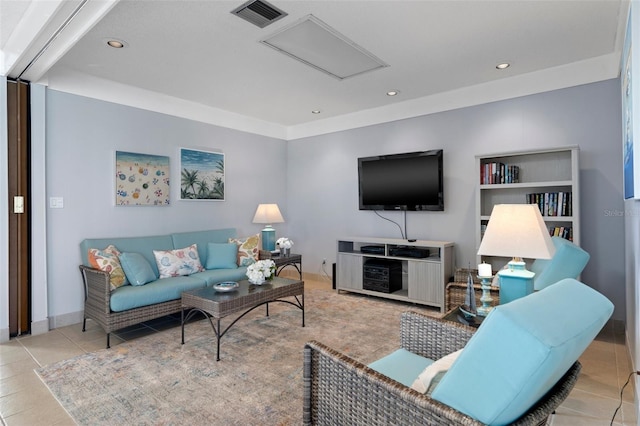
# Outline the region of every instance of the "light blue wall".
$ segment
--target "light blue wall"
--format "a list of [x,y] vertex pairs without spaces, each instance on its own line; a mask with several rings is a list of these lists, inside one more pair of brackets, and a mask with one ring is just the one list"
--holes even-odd
[[[278,203],[286,220],[289,216],[286,204],[285,179],[287,157],[285,141],[227,129],[184,119],[55,91],[48,89],[46,100],[46,197],[63,197],[63,209],[47,208],[47,247],[49,312],[53,327],[75,322],[83,308],[83,289],[79,270],[80,258],[79,244],[82,239],[94,237],[153,235],[174,232],[231,227],[236,227],[240,236],[259,232],[263,225],[253,224],[252,220],[258,203]],[[171,205],[167,207],[121,207],[114,204],[114,166],[115,150],[169,156],[171,172]],[[225,179],[226,201],[179,201],[180,178],[179,147],[219,151],[225,154]],[[286,231],[288,222],[277,226],[278,231]]]
[[[624,218],[608,215],[606,211],[623,211],[621,156],[621,115],[619,79],[445,112],[384,124],[319,136],[289,141],[288,180],[287,190],[291,236],[296,242],[296,249],[304,254],[305,270],[319,274],[322,259],[326,258],[329,264],[335,262],[336,239],[347,236],[369,236],[401,238],[398,228],[369,211],[358,211],[357,158],[372,155],[444,148],[445,212],[407,212],[407,232],[409,238],[453,241],[456,245],[456,264],[461,267],[475,264],[475,187],[479,178],[475,170],[475,155],[487,153],[575,145],[580,146],[581,224],[582,246],[593,256],[582,276],[583,281],[610,298],[617,307],[613,317],[623,321],[625,306],[624,273]],[[386,216],[403,224],[402,212],[386,212]]]
[[[143,235],[232,226],[244,235],[260,231],[260,226],[250,223],[258,202],[278,202],[287,223],[277,225],[278,235],[294,239],[294,252],[303,254],[304,271],[316,274],[331,273],[331,264],[335,262],[336,240],[344,236],[374,236],[400,238],[398,228],[369,211],[358,211],[357,158],[362,156],[441,148],[445,151],[445,212],[407,213],[407,226],[409,238],[454,240],[458,267],[475,261],[475,154],[572,145],[580,145],[582,246],[593,256],[582,277],[585,282],[605,294],[617,305],[613,318],[624,320],[624,218],[607,215],[604,211],[623,210],[622,190],[619,80],[612,80],[593,84],[287,142],[50,90],[46,99],[46,167],[47,197],[64,197],[64,209],[47,209],[47,244],[49,307],[53,327],[75,322],[82,309],[82,286],[78,267],[80,257],[78,243],[88,237]],[[121,150],[170,156],[173,182],[171,207],[114,207],[114,150]],[[220,150],[226,154],[227,202],[198,202],[178,201],[179,180],[178,147]],[[401,213],[391,212],[385,215],[402,222]],[[320,265],[327,258],[326,269]]]

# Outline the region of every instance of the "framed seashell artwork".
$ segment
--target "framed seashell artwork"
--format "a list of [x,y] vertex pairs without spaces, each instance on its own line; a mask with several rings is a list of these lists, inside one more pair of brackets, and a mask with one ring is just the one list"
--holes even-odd
[[166,206],[170,205],[169,180],[170,171],[169,157],[156,155],[116,151],[115,156],[115,202],[117,206]]

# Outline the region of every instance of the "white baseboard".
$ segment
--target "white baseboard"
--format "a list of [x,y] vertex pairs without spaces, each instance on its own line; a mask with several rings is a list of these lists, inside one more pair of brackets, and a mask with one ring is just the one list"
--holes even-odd
[[47,333],[49,330],[49,319],[44,319],[46,320],[34,321],[31,324],[31,334],[33,335],[37,335]]
[[6,329],[0,329],[0,343],[4,343],[9,342],[10,338],[10,335],[9,328],[4,328]]
[[84,316],[84,311],[78,311],[74,312],[52,317],[49,318],[49,329],[53,329],[77,324],[82,323]]

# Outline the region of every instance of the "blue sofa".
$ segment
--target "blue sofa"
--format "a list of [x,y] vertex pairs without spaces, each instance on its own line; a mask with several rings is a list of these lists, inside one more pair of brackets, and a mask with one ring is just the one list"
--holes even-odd
[[[229,239],[236,237],[236,230],[232,228],[179,233],[153,236],[85,239],[80,244],[82,260],[80,267],[84,283],[85,297],[83,332],[86,328],[86,322],[88,318],[97,322],[107,332],[107,348],[110,348],[110,333],[115,330],[181,311],[181,292],[213,285],[219,282],[230,280],[234,281],[246,279],[246,266],[239,267],[233,262],[217,262],[210,256],[215,256],[214,247],[228,245]],[[112,289],[110,281],[110,273],[91,267],[88,253],[91,248],[102,249],[112,244],[124,255],[135,255],[143,265],[151,280],[143,285],[125,285]],[[198,255],[203,266],[207,265],[218,264],[214,269],[207,269],[189,275],[161,278],[154,254],[154,250],[173,250],[191,246],[197,244]]]

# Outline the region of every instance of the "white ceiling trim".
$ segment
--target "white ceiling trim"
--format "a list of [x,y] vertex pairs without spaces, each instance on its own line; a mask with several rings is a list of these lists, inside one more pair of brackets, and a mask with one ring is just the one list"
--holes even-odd
[[49,22],[52,17],[64,2],[63,0],[56,1],[31,2],[25,12],[8,39],[0,52],[0,74],[4,76],[9,75],[18,61],[24,56],[27,50],[42,30]]
[[[118,0],[104,0],[100,1],[87,1],[77,13],[55,37],[48,46],[46,45],[49,40],[49,35],[45,38],[39,37],[31,47],[24,51],[21,59],[30,60],[36,58],[42,48],[47,47],[41,55],[21,77],[23,80],[32,81],[37,81],[66,53],[96,24],[120,1]],[[59,28],[47,28],[48,32],[52,34]],[[10,74],[16,74],[23,71],[20,69],[16,69]],[[63,19],[70,16],[67,12]],[[46,3],[48,2],[35,2],[33,3]],[[29,65],[27,61],[23,66]],[[44,30],[41,34],[47,34]]]
[[619,76],[620,55],[616,53],[587,60],[473,86],[381,107],[288,127],[146,90],[98,78],[67,69],[62,72],[51,72],[47,82],[41,81],[52,89],[198,121],[223,127],[285,140],[293,140],[389,122],[539,93],[611,79]]
[[477,85],[471,86],[373,109],[365,110],[317,121],[310,122],[289,127],[286,140],[292,140],[405,119],[524,96],[617,78],[620,72],[619,63],[621,54],[615,53],[557,67],[515,76]]
[[280,139],[286,139],[286,127],[276,124],[178,98],[88,75],[70,69],[59,67],[49,73],[47,79],[36,83],[46,85],[51,89],[124,105],[215,125],[223,127]]

